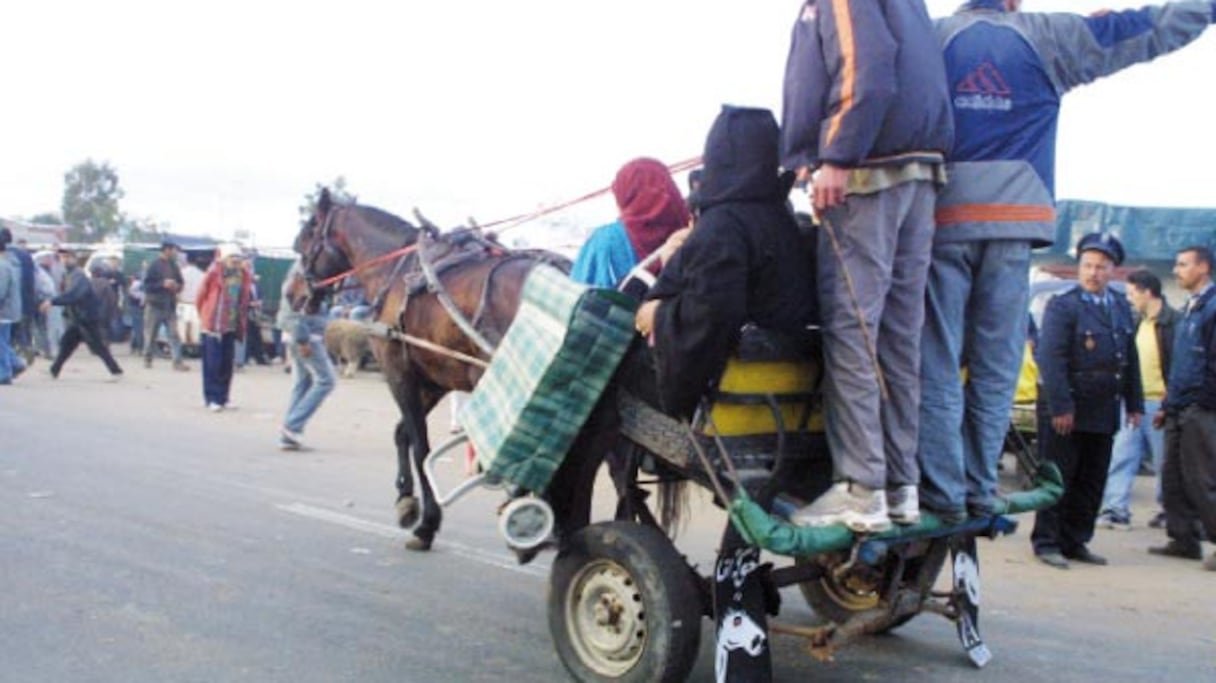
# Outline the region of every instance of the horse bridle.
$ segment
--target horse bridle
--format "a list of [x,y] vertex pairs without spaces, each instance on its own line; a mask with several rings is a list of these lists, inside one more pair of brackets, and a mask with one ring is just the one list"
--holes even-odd
[[[333,206],[326,211],[324,219],[321,223],[318,237],[315,214],[313,219],[314,225],[314,236],[306,253],[302,254],[301,263],[305,280],[313,296],[319,296],[329,293],[332,289],[332,283],[325,283],[325,281],[340,273],[351,270],[351,265],[344,252],[332,242],[331,237],[336,212],[343,207],[339,206]],[[334,274],[321,275],[316,272],[317,264],[323,253],[328,253],[331,257],[340,259],[340,266]]]

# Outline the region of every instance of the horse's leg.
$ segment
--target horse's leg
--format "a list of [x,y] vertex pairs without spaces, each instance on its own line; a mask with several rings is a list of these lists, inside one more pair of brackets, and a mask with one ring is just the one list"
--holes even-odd
[[413,446],[410,451],[415,469],[418,474],[421,502],[421,521],[413,531],[414,538],[406,542],[406,549],[421,551],[429,550],[442,521],[442,507],[437,501],[432,483],[427,475],[424,463],[430,453],[429,440],[426,418],[430,410],[444,393],[431,387],[419,386],[411,397],[411,403],[408,415],[405,419],[409,421]]
[[394,441],[397,453],[397,470],[396,485],[398,496],[395,504],[398,524],[403,528],[410,528],[417,522],[419,511],[418,499],[414,497],[414,485],[410,462],[410,453],[413,443],[411,422],[409,418],[410,403],[409,395],[416,391],[404,360],[404,350],[398,342],[385,345],[379,354],[385,377],[401,416],[394,430]]

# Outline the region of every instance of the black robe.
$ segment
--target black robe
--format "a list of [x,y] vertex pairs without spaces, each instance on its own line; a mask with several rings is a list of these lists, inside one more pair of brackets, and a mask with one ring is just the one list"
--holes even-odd
[[806,328],[814,319],[816,310],[810,239],[800,232],[788,204],[789,180],[779,176],[777,164],[778,129],[770,111],[724,107],[707,138],[700,196],[701,212],[693,232],[664,269],[646,298],[662,302],[655,313],[654,354],[660,401],[665,412],[682,417],[692,416],[698,402],[722,372],[746,322],[768,329],[792,332]]

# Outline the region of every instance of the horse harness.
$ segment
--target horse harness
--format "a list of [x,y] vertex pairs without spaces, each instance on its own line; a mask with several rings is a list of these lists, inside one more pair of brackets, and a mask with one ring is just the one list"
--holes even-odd
[[[493,339],[488,339],[481,329],[489,304],[495,272],[509,263],[521,260],[547,262],[534,251],[514,251],[483,235],[476,229],[464,229],[441,235],[425,231],[420,235],[417,253],[418,270],[401,274],[409,258],[400,258],[390,278],[377,297],[374,313],[379,315],[389,290],[400,275],[405,284],[405,297],[395,319],[399,323],[391,328],[390,335],[412,344],[470,363],[485,366],[483,361],[432,343],[420,343],[417,338],[406,335],[400,324],[404,317],[411,298],[426,293],[434,294],[443,309],[461,331],[486,355],[492,355],[502,335],[496,332]],[[459,268],[488,260],[497,259],[486,276],[476,307],[471,318],[460,309],[443,283],[443,276]]]

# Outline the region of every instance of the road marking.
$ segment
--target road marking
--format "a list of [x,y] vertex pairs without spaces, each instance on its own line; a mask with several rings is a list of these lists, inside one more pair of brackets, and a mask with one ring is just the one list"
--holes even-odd
[[[334,524],[365,533],[396,541],[405,541],[408,537],[408,532],[395,527],[299,502],[274,505],[279,510],[304,517]],[[535,562],[528,565],[517,565],[511,556],[489,551],[452,540],[446,532],[442,541],[442,549],[465,559],[502,569],[539,578],[547,578],[549,571],[549,564]]]

